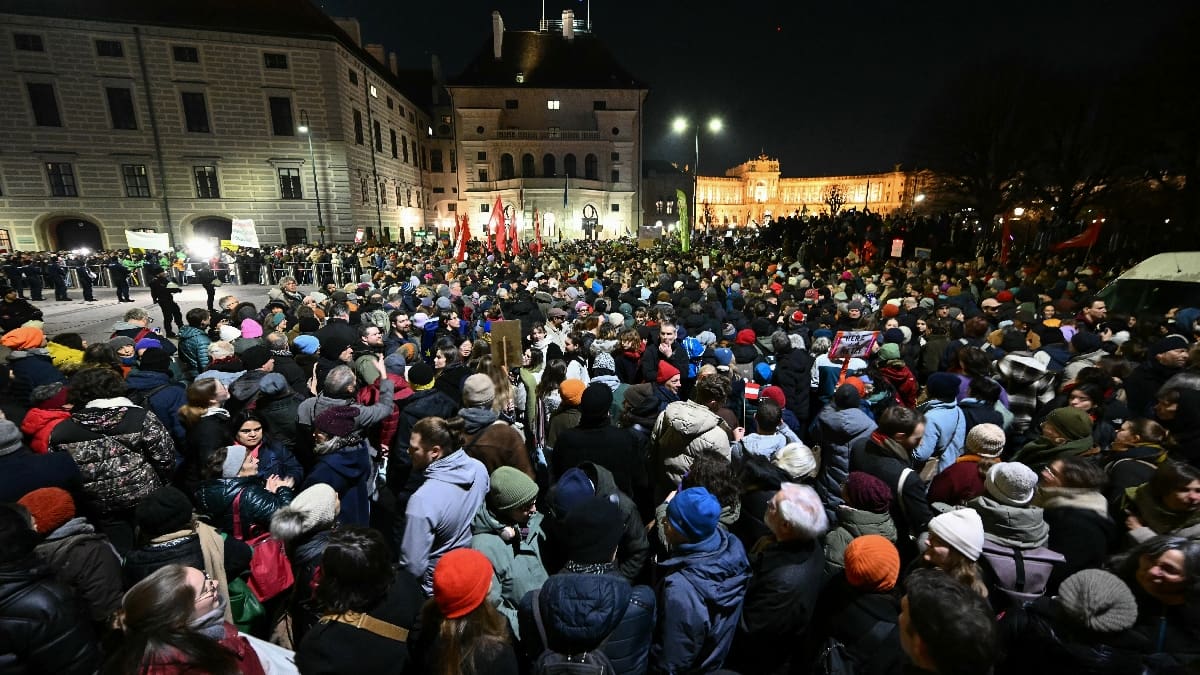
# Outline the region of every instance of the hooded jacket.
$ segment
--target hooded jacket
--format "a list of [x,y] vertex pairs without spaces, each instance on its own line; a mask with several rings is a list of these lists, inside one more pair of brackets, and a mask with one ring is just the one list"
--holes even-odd
[[651,648],[651,673],[709,672],[720,668],[727,657],[740,620],[749,579],[749,565],[744,548],[737,539],[718,527],[707,540],[677,547],[674,556],[659,562],[661,576],[656,637]]
[[527,593],[541,587],[548,578],[541,556],[541,548],[546,538],[541,526],[544,515],[534,512],[527,525],[518,529],[519,536],[507,542],[502,534],[506,527],[484,502],[476,514],[471,527],[472,535],[470,546],[484,554],[492,564],[494,575],[492,584],[488,594],[489,600],[508,621],[515,635],[521,637],[517,614],[519,603]]
[[12,377],[8,390],[13,399],[23,404],[28,404],[30,394],[37,386],[59,382],[66,382],[66,378],[53,364],[49,353],[44,347],[25,350],[13,350],[8,357],[8,364]]
[[1023,463],[1035,471],[1039,471],[1057,459],[1082,455],[1090,452],[1095,444],[1091,434],[1087,436],[1057,445],[1049,439],[1040,436],[1021,448],[1010,460]]
[[387,378],[379,380],[379,397],[375,404],[368,406],[358,404],[347,398],[337,398],[321,393],[300,403],[297,413],[300,424],[312,426],[315,419],[320,413],[329,408],[351,405],[359,411],[354,420],[356,429],[363,430],[386,419],[392,412],[394,407],[393,398],[395,384]]
[[844,504],[837,507],[836,513],[838,526],[827,533],[824,542],[825,564],[825,580],[831,579],[844,570],[844,557],[845,549],[854,538],[869,534],[879,534],[894,543],[897,538],[896,526],[889,513],[876,513],[854,508]]
[[174,383],[165,372],[136,370],[130,373],[125,382],[130,392],[149,392],[159,387],[165,387],[155,392],[145,401],[144,406],[153,412],[158,419],[171,433],[173,440],[183,441],[187,435],[178,412],[180,408],[187,404],[186,388],[180,383]]
[[440,557],[450,550],[468,546],[471,540],[471,525],[490,488],[489,477],[483,464],[460,449],[431,463],[424,471],[425,480],[408,501],[405,515],[406,525],[400,546],[400,564],[422,582],[422,587],[427,596],[432,594],[432,571]]
[[980,516],[984,526],[985,538],[1000,544],[1024,550],[1046,546],[1049,538],[1049,529],[1045,522],[1042,508],[1034,506],[1017,507],[1006,505],[985,494],[967,502],[967,506],[975,510]]
[[965,416],[954,401],[947,402],[934,399],[926,404],[923,411],[926,425],[925,432],[921,442],[913,452],[915,461],[919,464],[938,457],[937,469],[940,472],[953,464],[964,449],[967,427]]
[[476,408],[460,408],[457,413],[465,422],[464,448],[470,456],[482,462],[489,473],[501,466],[509,466],[520,470],[531,478],[535,478],[531,460],[522,435],[509,424],[499,419],[498,414],[489,408]]
[[33,407],[28,410],[21,422],[20,429],[30,440],[29,447],[39,454],[48,452],[48,444],[51,433],[58,423],[70,417],[70,411],[62,409],[49,409]]
[[106,536],[97,533],[92,525],[82,516],[71,519],[46,536],[45,540],[34,549],[37,555],[55,574],[59,581],[74,589],[88,611],[92,621],[100,624],[106,621],[120,607],[123,596],[122,563]]
[[1049,530],[1048,548],[1064,555],[1066,563],[1056,568],[1052,583],[1055,587],[1063,580],[1078,571],[1089,568],[1103,568],[1109,549],[1114,549],[1118,539],[1116,525],[1109,516],[1107,500],[1098,490],[1060,487],[1043,487],[1038,490],[1033,503],[1043,508],[1043,517]]
[[658,417],[651,435],[651,443],[654,449],[658,469],[656,479],[662,488],[673,489],[678,485],[696,457],[705,450],[715,450],[727,459],[731,458],[731,448],[727,425],[721,417],[705,406],[691,401],[678,401],[668,405]]
[[78,465],[83,483],[83,490],[99,513],[106,514],[133,508],[141,501],[169,481],[176,465],[175,445],[167,429],[149,411],[133,405],[126,397],[92,400],[85,408],[74,410],[70,419],[60,422],[51,434],[49,444],[50,450],[68,452]]
[[326,483],[338,493],[341,505],[338,520],[340,524],[365,526],[369,523],[370,511],[370,494],[373,490],[375,477],[371,456],[371,448],[358,431],[344,437],[335,437],[313,448],[316,461],[301,487],[301,491],[315,484]]
[[810,441],[815,446],[819,446],[821,454],[820,470],[816,487],[827,508],[835,508],[842,503],[841,486],[845,484],[850,471],[851,447],[855,442],[867,439],[876,426],[873,420],[859,407],[839,409],[832,403],[828,403],[820,412],[811,431]]
[[186,371],[190,373],[198,373],[207,370],[210,361],[209,346],[212,341],[204,330],[186,324],[179,331],[179,350],[181,363],[185,366]]
[[0,565],[0,635],[4,636],[4,652],[0,657],[5,673],[16,675],[51,673],[58,675],[90,675],[99,669],[101,657],[90,623],[79,611],[75,596],[69,588],[54,579],[54,573],[31,558]]
[[[654,631],[656,602],[653,590],[647,585],[632,586],[628,580],[611,573],[589,574],[563,572],[550,577],[537,594],[537,606],[542,616],[550,648],[562,653],[579,653],[599,648],[612,663],[617,673],[624,675],[643,675],[647,669],[649,652]],[[533,661],[545,648],[536,628],[534,594],[530,593],[520,602],[519,617],[527,653]]]

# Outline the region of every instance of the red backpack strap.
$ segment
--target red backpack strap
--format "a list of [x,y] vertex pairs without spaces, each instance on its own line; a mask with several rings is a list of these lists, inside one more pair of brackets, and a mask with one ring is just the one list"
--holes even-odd
[[236,539],[244,541],[245,539],[243,535],[241,523],[240,505],[243,490],[238,492],[233,501],[232,505],[233,515],[233,535]]

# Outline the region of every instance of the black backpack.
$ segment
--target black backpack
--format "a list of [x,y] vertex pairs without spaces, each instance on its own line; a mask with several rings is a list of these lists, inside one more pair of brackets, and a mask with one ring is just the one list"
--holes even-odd
[[[820,645],[820,651],[817,656],[810,672],[814,675],[855,675],[863,671],[863,664],[849,652],[844,643],[831,636]],[[878,621],[866,635],[867,644],[873,646],[881,646],[886,637],[897,629],[896,625],[883,621]]]
[[145,408],[153,396],[159,392],[171,386],[171,382],[167,384],[160,385],[148,390],[140,390],[128,392],[127,396],[131,402],[140,407]]
[[533,612],[536,626],[544,648],[534,664],[533,673],[537,675],[617,675],[617,670],[610,660],[601,650],[604,640],[595,650],[576,654],[567,654],[555,651],[549,648],[539,600],[540,590],[533,590]]

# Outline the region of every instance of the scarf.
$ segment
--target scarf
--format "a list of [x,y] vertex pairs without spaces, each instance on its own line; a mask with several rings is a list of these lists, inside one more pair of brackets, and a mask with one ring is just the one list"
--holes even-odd
[[217,597],[217,606],[208,612],[198,617],[194,617],[188,624],[189,628],[217,642],[225,638],[225,616],[229,603],[226,596],[218,592]]
[[569,561],[563,566],[563,571],[571,573],[596,575],[603,574],[617,574],[617,567],[615,562],[587,564],[580,563],[573,561]]
[[911,460],[909,454],[897,441],[877,430],[871,433],[870,439],[876,444],[907,464],[911,464]]
[[1200,524],[1200,511],[1180,512],[1172,511],[1167,509],[1154,499],[1149,490],[1149,484],[1128,488],[1126,492],[1127,496],[1131,497],[1138,516],[1145,524],[1157,534],[1167,534]]
[[1033,504],[1046,510],[1060,508],[1071,508],[1093,512],[1105,519],[1109,518],[1107,501],[1102,493],[1092,489],[1063,487],[1040,487],[1033,500]]

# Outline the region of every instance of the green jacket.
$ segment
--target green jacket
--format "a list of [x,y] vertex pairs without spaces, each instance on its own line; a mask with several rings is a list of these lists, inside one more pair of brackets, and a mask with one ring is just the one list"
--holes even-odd
[[1182,512],[1175,512],[1167,509],[1154,499],[1150,492],[1148,484],[1136,487],[1126,488],[1125,509],[1135,513],[1144,526],[1130,531],[1130,537],[1138,544],[1158,535],[1169,534],[1195,540],[1200,539],[1200,511]]
[[1039,472],[1055,460],[1069,457],[1082,455],[1090,451],[1095,444],[1091,435],[1055,446],[1048,438],[1040,437],[1022,447],[1010,461],[1024,463],[1036,472]]
[[844,553],[846,548],[853,539],[868,534],[878,534],[895,543],[897,536],[895,525],[889,513],[880,514],[857,509],[841,504],[837,510],[839,526],[826,534],[824,543],[825,561],[825,579],[827,580],[835,576],[844,569]]
[[472,523],[472,538],[471,547],[483,553],[493,565],[494,577],[488,598],[507,619],[515,635],[520,638],[517,612],[520,602],[528,592],[540,588],[548,578],[542,559],[540,548],[545,535],[541,527],[543,515],[536,512],[530,519],[525,536],[506,542],[500,534],[506,527],[489,509],[486,501],[480,507]]

